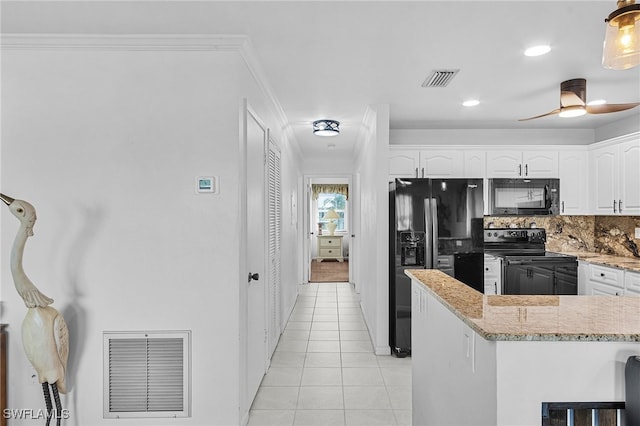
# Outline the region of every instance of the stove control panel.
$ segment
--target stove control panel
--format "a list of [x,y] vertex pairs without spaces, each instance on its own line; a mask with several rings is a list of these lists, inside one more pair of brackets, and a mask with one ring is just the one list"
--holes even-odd
[[546,231],[543,229],[519,228],[513,229],[515,228],[497,229],[484,229],[484,242],[499,242],[503,243],[516,242],[546,242]]

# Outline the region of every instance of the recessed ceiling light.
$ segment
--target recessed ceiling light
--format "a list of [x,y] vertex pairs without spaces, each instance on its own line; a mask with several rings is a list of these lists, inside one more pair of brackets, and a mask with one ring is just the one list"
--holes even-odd
[[471,107],[479,105],[479,100],[473,99],[465,101],[464,101],[462,105],[466,107]]
[[607,103],[607,101],[603,99],[597,99],[599,100],[594,100],[587,103],[587,105],[593,106],[596,105],[602,105]]
[[551,49],[549,45],[536,45],[538,46],[533,46],[525,50],[524,54],[526,55],[524,56],[530,56],[530,57],[543,55],[549,52],[550,52]]

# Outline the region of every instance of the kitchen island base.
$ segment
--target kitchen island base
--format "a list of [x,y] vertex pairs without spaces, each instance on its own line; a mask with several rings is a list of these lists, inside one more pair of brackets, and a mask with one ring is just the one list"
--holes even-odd
[[[586,336],[584,340],[548,339],[522,340],[518,337],[511,340],[491,340],[480,335],[422,282],[414,279],[412,283],[412,350],[413,422],[422,426],[437,425],[495,425],[508,426],[541,424],[542,403],[557,401],[624,401],[624,374],[625,362],[630,355],[640,354],[640,344],[636,341],[595,341]],[[515,320],[522,322],[524,327],[535,327],[535,318],[527,315],[526,309],[513,307]]]

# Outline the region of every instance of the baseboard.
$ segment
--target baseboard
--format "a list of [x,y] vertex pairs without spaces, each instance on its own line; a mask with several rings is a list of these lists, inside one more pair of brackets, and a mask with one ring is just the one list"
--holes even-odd
[[372,334],[372,328],[368,319],[365,311],[362,307],[361,301],[360,303],[360,307],[366,326],[367,324],[367,329],[373,348],[375,355],[391,355],[391,347],[387,344],[381,346],[376,344],[376,340]]

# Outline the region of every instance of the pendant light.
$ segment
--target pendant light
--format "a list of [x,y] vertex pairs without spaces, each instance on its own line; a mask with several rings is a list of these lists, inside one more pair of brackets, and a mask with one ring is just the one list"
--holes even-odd
[[640,64],[640,4],[635,4],[635,0],[617,0],[617,7],[619,8],[612,12],[605,21],[607,23],[602,62],[604,67],[609,69],[620,70],[628,69],[636,66]]

